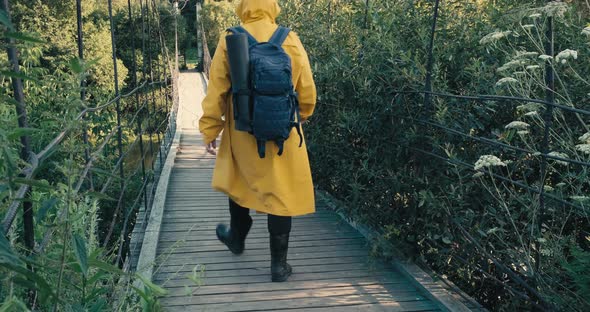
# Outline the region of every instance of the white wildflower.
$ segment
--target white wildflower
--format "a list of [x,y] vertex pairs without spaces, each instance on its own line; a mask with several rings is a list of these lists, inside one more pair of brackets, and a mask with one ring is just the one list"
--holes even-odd
[[538,65],[530,65],[525,68],[528,70],[533,70],[540,69],[540,66]]
[[475,170],[479,170],[485,168],[497,166],[506,166],[506,163],[505,163],[499,158],[493,155],[482,155],[476,163],[475,162],[474,168]]
[[577,59],[578,57],[578,52],[574,50],[567,49],[562,51],[555,57],[556,61],[560,62],[560,61],[564,64],[567,59]]
[[500,31],[496,31],[486,35],[480,40],[480,44],[484,45],[488,44],[492,44],[495,43],[501,39],[508,36],[508,35],[512,34],[512,31],[503,31],[505,32]]
[[521,60],[513,60],[503,65],[496,70],[499,72],[501,72],[509,70],[515,68],[521,67],[525,65],[526,63],[525,61]]
[[580,137],[579,136],[578,140],[583,143],[590,144],[590,132],[588,132],[586,133]]
[[[569,159],[569,155],[565,154],[566,153],[556,152],[555,151],[547,154],[547,155],[564,159]],[[561,160],[553,159],[556,163],[562,165],[567,166],[569,163],[567,161]]]
[[561,188],[567,185],[566,183],[562,182],[558,183],[557,182],[556,187],[557,187]]
[[536,27],[536,26],[532,24],[528,24],[526,25],[522,25],[522,27],[526,30],[530,30]]
[[590,37],[590,25],[586,27],[582,30],[581,34],[585,35]]
[[476,173],[471,177],[475,178],[478,178],[483,176],[485,174],[482,172],[478,172]]
[[550,17],[564,17],[565,13],[567,12],[568,8],[567,4],[560,1],[553,1],[548,3],[545,7],[541,8],[541,11]]
[[540,54],[536,52],[520,51],[518,51],[516,56],[522,58],[526,58],[530,57],[533,58],[538,56]]
[[542,54],[544,55],[540,55],[539,58],[540,59],[544,61],[552,60],[553,58],[553,57],[548,55]]
[[515,71],[517,72],[513,72],[513,75],[517,76],[521,76],[526,75],[526,72],[524,71]]
[[541,105],[543,104],[532,102],[525,103],[527,104],[517,106],[517,110],[521,112],[532,112],[541,110],[545,106]]
[[585,143],[587,144],[582,144],[576,145],[576,149],[581,152],[585,154],[586,154],[590,155],[590,143]]
[[532,112],[528,112],[524,114],[524,116],[533,118],[538,117],[540,117],[538,112],[536,111],[530,111]]
[[530,131],[526,130],[520,130],[516,132],[520,135],[523,136],[530,134]]
[[518,81],[517,79],[510,77],[506,77],[501,79],[496,83],[496,86],[501,86],[505,84],[510,84],[519,82]]
[[525,130],[529,130],[527,129],[531,126],[529,124],[521,121],[512,121],[512,122],[506,125],[505,128],[506,129]]
[[554,188],[548,185],[545,185],[544,188],[545,192],[550,192],[554,191]]
[[529,18],[536,19],[542,16],[540,13],[536,13],[529,15]]
[[575,196],[570,196],[571,199],[578,202],[585,202],[589,200],[590,198],[590,197],[585,196],[581,196],[573,195]]

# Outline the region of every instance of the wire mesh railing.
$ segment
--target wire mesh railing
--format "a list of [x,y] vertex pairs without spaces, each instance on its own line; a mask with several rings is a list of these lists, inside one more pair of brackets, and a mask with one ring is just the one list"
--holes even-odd
[[[78,54],[71,70],[78,74],[80,112],[42,148],[37,152],[31,151],[29,134],[22,135],[20,140],[24,143],[21,153],[23,164],[19,172],[11,180],[17,187],[12,196],[2,220],[3,234],[9,236],[22,230],[27,254],[39,256],[46,252],[49,245],[55,243],[55,234],[67,231],[72,211],[73,199],[92,198],[102,205],[102,228],[99,235],[102,245],[108,253],[114,255],[115,263],[122,264],[128,254],[131,230],[136,222],[135,218],[141,205],[149,217],[152,195],[158,179],[159,171],[170,148],[176,127],[176,115],[178,110],[177,69],[172,67],[165,41],[166,35],[160,23],[160,3],[154,0],[127,1],[126,13],[130,23],[132,63],[129,82],[126,87],[120,86],[119,55],[117,44],[117,26],[113,10],[113,1],[108,0],[108,16],[111,37],[113,98],[103,103],[95,104],[98,100],[88,98],[86,72],[90,69],[84,57],[85,48],[83,6],[82,0],[76,0],[76,18],[77,36],[76,43]],[[57,208],[55,215],[45,228],[35,225],[31,193],[39,184],[39,178],[50,184],[67,184],[68,191],[64,198],[48,198],[46,209]],[[19,128],[28,129],[25,90],[20,73],[19,55],[13,38],[8,47],[8,54],[11,64],[13,93],[18,104]],[[66,166],[63,174],[52,176],[47,173],[55,171],[57,166]],[[10,20],[9,1],[3,1],[2,9]],[[22,217],[18,217],[19,207],[24,207]],[[15,220],[22,220],[23,225],[17,224]],[[60,164],[64,157],[67,165]],[[34,233],[40,229],[45,233]]]
[[[440,0],[434,2],[424,91],[397,91],[398,104],[410,108],[422,95],[424,103],[418,113],[408,111],[408,121],[417,125],[422,133],[423,141],[408,148],[424,157],[419,166],[426,167],[439,166],[438,162],[447,163],[447,170],[472,171],[475,178],[486,184],[495,203],[481,202],[482,207],[472,208],[481,216],[466,217],[463,208],[457,211],[447,210],[446,216],[452,239],[442,244],[437,240],[428,240],[425,244],[434,248],[452,249],[448,263],[455,263],[456,272],[468,268],[481,275],[486,282],[494,284],[517,297],[536,310],[550,311],[558,309],[552,301],[550,287],[563,292],[569,292],[577,303],[560,302],[575,311],[576,304],[589,305],[587,298],[583,298],[569,290],[568,286],[558,282],[545,272],[548,263],[543,264],[547,250],[543,245],[547,236],[556,235],[565,229],[565,223],[561,228],[551,225],[556,211],[567,211],[573,221],[588,222],[589,208],[583,201],[577,201],[575,196],[565,196],[552,191],[557,178],[548,174],[560,166],[581,172],[586,170],[590,165],[587,158],[581,153],[573,157],[561,152],[555,152],[555,120],[569,114],[569,120],[581,120],[583,125],[590,119],[590,113],[587,109],[561,104],[556,100],[555,63],[547,60],[544,71],[545,98],[541,99],[513,96],[451,94],[433,91],[433,66],[435,55],[437,25],[440,9]],[[537,144],[519,144],[495,133],[490,129],[475,129],[465,121],[440,116],[441,109],[459,112],[488,108],[492,102],[497,110],[490,118],[506,119],[502,112],[512,111],[531,103],[538,105],[543,114],[529,114],[541,130],[531,134],[531,126],[526,122],[514,121],[506,125],[509,135],[521,136],[535,135]],[[508,216],[505,222],[519,222],[510,226],[520,240],[512,245],[506,243],[507,252],[499,253],[487,243],[488,237],[494,233],[483,233],[478,229],[481,223],[494,222],[486,216],[497,206]],[[543,38],[545,55],[552,59],[556,58],[553,16],[548,16],[545,22]],[[521,222],[526,216],[511,216],[511,205],[521,205],[530,209],[526,222]],[[508,196],[528,194],[525,201],[521,197],[513,203],[508,203]],[[579,181],[572,189],[584,192],[584,181]],[[510,162],[519,163],[518,167],[510,168]],[[589,228],[582,225],[579,230],[583,233]],[[492,155],[480,155],[484,150]],[[464,174],[457,173],[460,180]],[[474,254],[479,260],[473,262]],[[502,157],[512,159],[504,161]]]

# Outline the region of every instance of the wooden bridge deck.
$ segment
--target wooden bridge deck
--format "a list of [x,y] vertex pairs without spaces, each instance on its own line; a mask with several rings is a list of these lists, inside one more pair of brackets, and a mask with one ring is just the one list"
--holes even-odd
[[[288,258],[295,272],[287,283],[270,283],[270,255],[266,216],[252,213],[254,224],[246,242],[246,250],[242,256],[234,256],[215,238],[215,226],[221,222],[228,223],[229,217],[227,198],[222,194],[211,191],[210,184],[215,159],[206,154],[196,127],[202,93],[194,95],[181,93],[181,109],[186,111],[178,125],[182,130],[179,147],[170,176],[158,241],[153,280],[157,284],[163,286],[169,294],[160,300],[166,311],[277,311],[282,310],[305,311],[438,311],[443,307],[434,298],[415,286],[415,282],[391,266],[369,257],[369,249],[363,236],[336,215],[318,203],[318,212],[313,215],[294,218]],[[200,82],[192,78],[185,81],[183,87],[181,78],[181,92],[185,88],[198,88]]]

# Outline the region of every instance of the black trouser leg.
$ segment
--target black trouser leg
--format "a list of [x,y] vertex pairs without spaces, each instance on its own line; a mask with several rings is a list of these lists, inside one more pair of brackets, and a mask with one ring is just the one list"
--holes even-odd
[[292,217],[279,216],[268,214],[268,230],[271,235],[276,235],[289,234],[291,230],[292,224]]
[[292,268],[287,262],[288,245],[292,222],[292,218],[290,217],[277,216],[268,214],[268,230],[270,234],[271,267],[271,276],[273,282],[282,282],[287,280],[292,273]]
[[231,227],[239,228],[244,226],[246,224],[251,223],[252,220],[250,216],[250,210],[239,205],[235,202],[229,198],[229,208],[231,219],[230,223]]
[[223,224],[219,224],[217,227],[216,232],[218,239],[226,245],[233,254],[240,254],[244,251],[246,237],[252,225],[252,219],[249,214],[249,209],[242,207],[230,199],[229,202],[229,207],[231,219],[229,229]]

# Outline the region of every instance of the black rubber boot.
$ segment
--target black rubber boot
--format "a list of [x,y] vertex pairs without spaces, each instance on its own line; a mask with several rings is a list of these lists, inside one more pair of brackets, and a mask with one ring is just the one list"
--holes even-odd
[[235,255],[239,255],[243,253],[245,246],[245,240],[250,229],[252,224],[252,218],[248,216],[242,220],[236,220],[235,221],[233,217],[231,221],[231,226],[229,230],[225,224],[218,224],[216,230],[216,234],[218,239],[227,246],[230,251]]
[[270,235],[271,264],[271,270],[272,282],[283,282],[287,280],[292,273],[292,268],[287,262],[288,245],[289,239],[289,234],[274,235]]

